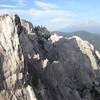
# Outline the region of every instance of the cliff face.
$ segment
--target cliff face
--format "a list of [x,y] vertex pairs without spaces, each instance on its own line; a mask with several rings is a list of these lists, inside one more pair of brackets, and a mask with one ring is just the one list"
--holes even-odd
[[50,33],[47,29],[39,27],[33,27],[32,24],[26,21],[22,20],[16,15],[15,16],[3,15],[4,16],[0,16],[0,70],[0,100],[99,100],[100,98],[100,84],[99,80],[100,78],[99,74],[100,60],[100,56],[99,52],[95,50],[93,46],[89,42],[85,41],[80,38],[76,36],[70,37],[72,38],[67,38],[53,34],[55,35],[50,35]]

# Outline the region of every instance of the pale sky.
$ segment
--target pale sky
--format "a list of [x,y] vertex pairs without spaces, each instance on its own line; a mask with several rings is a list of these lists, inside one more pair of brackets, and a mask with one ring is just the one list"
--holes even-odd
[[33,25],[40,25],[45,26],[50,30],[62,30],[64,29],[68,31],[73,30],[71,31],[78,30],[87,30],[96,32],[100,32],[100,0],[0,0],[0,13],[16,13],[23,19],[25,19],[33,23]]

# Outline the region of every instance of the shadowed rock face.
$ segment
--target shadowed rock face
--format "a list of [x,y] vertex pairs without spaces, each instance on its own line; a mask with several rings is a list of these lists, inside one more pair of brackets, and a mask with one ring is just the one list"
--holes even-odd
[[100,100],[100,89],[99,72],[98,68],[100,67],[100,60],[99,56],[100,56],[99,52],[95,50],[93,46],[89,43],[76,36],[69,38],[65,38],[61,36],[55,35],[50,35],[48,30],[44,28],[38,27],[33,28],[32,24],[26,21],[22,20],[16,15],[15,16],[3,15],[4,16],[0,16],[0,100]]

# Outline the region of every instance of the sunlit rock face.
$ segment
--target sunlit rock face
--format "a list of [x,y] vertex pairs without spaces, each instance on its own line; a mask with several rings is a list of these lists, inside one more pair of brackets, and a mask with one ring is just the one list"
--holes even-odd
[[33,25],[29,22],[25,20],[21,20],[21,24],[26,31],[26,33],[32,33],[33,31]]
[[60,36],[56,34],[51,35],[49,31],[44,27],[33,27],[33,26],[30,22],[23,20],[21,20],[17,15],[11,16],[7,15],[4,15],[0,16],[0,100],[100,100],[100,85],[99,87],[100,81],[99,82],[100,77],[100,73],[98,69],[100,66],[100,56],[99,52],[95,50],[94,46],[88,42],[83,40],[79,37],[75,36],[69,38]]
[[[0,16],[0,92],[1,90],[0,95],[0,100],[27,100],[25,99],[29,100],[27,96],[27,94],[26,96],[28,90],[23,87],[24,85],[25,78],[25,74],[27,73],[25,69],[24,63],[24,59],[20,43],[19,44],[19,39],[18,34],[19,34],[21,30],[21,26],[20,19],[17,15],[10,17],[12,16],[6,15],[2,15],[4,16]],[[29,99],[32,100],[34,99]],[[25,94],[25,98],[24,96]]]
[[[21,26],[19,26],[20,22],[20,18],[18,23],[17,21],[16,23],[16,16],[12,17],[11,17],[7,15],[3,15],[5,16],[1,16],[0,19],[0,57],[1,61],[0,59],[1,64],[0,62],[1,66],[0,64],[1,70],[1,77],[0,77],[2,81],[0,82],[2,83],[0,87],[2,87],[2,85],[3,85],[5,89],[11,89],[12,87],[16,87],[17,85],[16,83],[20,80],[19,79],[18,74],[21,74],[24,67],[24,63],[23,62],[24,60],[21,48],[19,41],[18,34],[19,28],[17,28]],[[23,73],[21,77],[20,79],[23,79]],[[16,84],[16,86],[14,85]]]

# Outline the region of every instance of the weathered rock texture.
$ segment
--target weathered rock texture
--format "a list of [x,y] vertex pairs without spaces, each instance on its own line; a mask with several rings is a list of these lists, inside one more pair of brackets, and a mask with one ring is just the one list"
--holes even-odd
[[[7,15],[3,15],[5,16],[0,16],[0,92],[1,90],[0,96],[0,100],[17,100],[17,99],[19,100],[18,98],[20,98],[20,100],[24,100],[26,100],[26,96],[24,99],[24,92],[22,95],[22,91],[23,93],[25,87],[23,87],[25,79],[25,74],[27,74],[27,72],[25,72],[24,59],[20,43],[19,44],[19,39],[18,34],[20,33],[21,29],[21,25],[19,17],[16,15],[12,17]],[[22,97],[19,97],[20,95]]]
[[100,74],[99,70],[100,64],[100,55],[98,51],[96,51],[94,47],[89,43],[76,36],[70,37],[72,38],[67,38],[53,34],[55,35],[50,35],[50,33],[46,28],[42,27],[33,27],[32,24],[26,21],[22,20],[16,15],[15,16],[3,15],[4,16],[0,16],[0,100],[100,100]]

